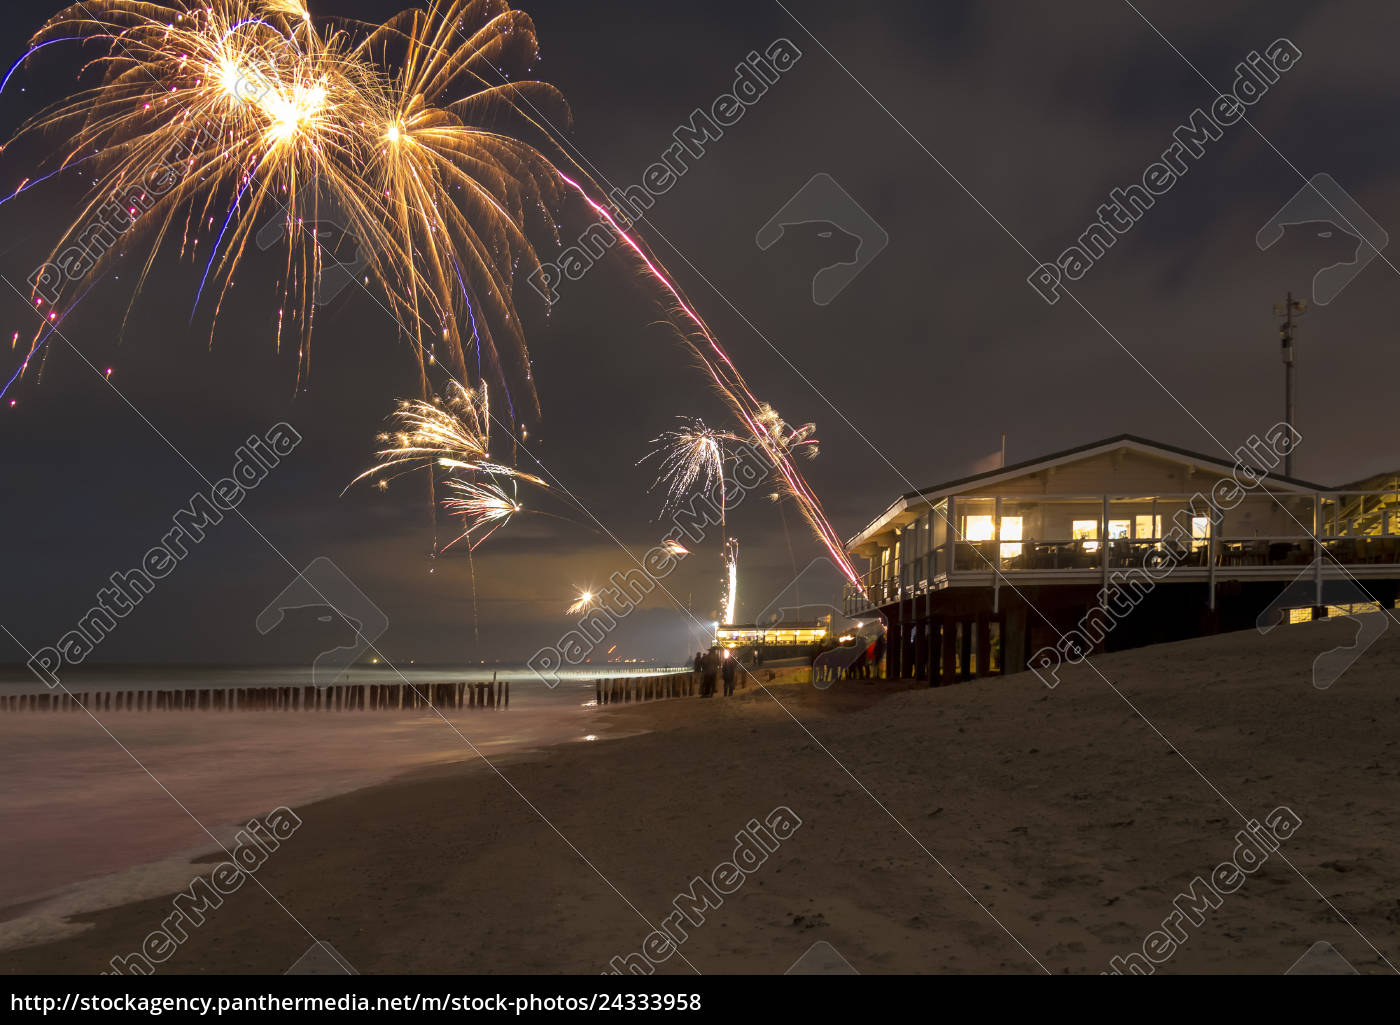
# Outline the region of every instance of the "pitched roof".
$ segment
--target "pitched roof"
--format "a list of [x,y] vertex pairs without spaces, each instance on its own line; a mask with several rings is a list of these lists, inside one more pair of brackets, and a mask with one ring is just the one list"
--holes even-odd
[[[1006,466],[953,479],[925,488],[903,494],[846,543],[850,547],[896,513],[900,507],[913,500],[966,490],[970,485],[993,482],[999,478],[1011,478],[1033,472],[1039,467],[1102,451],[1127,447],[1164,454],[1193,463],[1218,466],[1232,473],[1238,464],[1227,459],[1155,441],[1132,434],[1125,433],[1104,439],[1026,460]],[[1258,466],[1248,466],[1272,480],[1282,482],[1295,488],[1310,491],[1332,490],[1322,485],[1298,478],[1265,471]]]

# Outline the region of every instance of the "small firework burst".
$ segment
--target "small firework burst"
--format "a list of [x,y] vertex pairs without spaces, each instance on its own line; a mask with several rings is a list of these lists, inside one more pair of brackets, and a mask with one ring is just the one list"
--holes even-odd
[[484,386],[473,390],[453,381],[445,394],[426,400],[402,400],[390,417],[392,429],[377,438],[383,447],[375,453],[376,463],[353,480],[347,488],[367,478],[377,478],[376,483],[382,491],[395,476],[421,468],[439,468],[451,472],[513,478],[544,487],[542,479],[492,460],[489,451],[491,443],[491,414],[488,389]]
[[470,389],[454,381],[447,394],[427,400],[402,400],[389,418],[394,429],[381,435],[375,464],[355,478],[347,488],[372,477],[377,488],[384,491],[392,478],[417,470],[428,470],[434,493],[439,484],[449,492],[441,507],[449,514],[463,516],[465,530],[441,550],[445,551],[465,538],[471,551],[515,515],[526,510],[517,494],[521,483],[547,490],[545,480],[494,460],[490,454],[490,408],[487,388]]
[[[459,536],[443,547],[444,553],[459,541],[468,540],[468,551],[473,551],[511,518],[525,510],[513,491],[509,493],[496,483],[451,479],[446,482],[446,487],[452,494],[441,503],[447,512],[464,517],[465,528]],[[482,531],[478,537],[472,536]]]
[[684,426],[676,430],[665,432],[651,441],[658,446],[640,460],[639,464],[655,457],[660,459],[660,468],[652,488],[665,484],[666,494],[663,510],[677,507],[684,498],[698,488],[706,493],[718,485],[722,519],[725,505],[724,463],[726,458],[725,445],[734,441],[733,435],[708,427],[701,418],[682,418]]
[[819,443],[815,436],[816,424],[810,422],[795,428],[788,424],[771,405],[763,403],[756,417],[760,437],[763,442],[784,453],[797,453],[811,459],[818,455]]

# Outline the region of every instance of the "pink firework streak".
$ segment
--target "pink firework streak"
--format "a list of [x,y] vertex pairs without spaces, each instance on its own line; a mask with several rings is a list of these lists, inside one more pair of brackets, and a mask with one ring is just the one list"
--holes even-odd
[[717,387],[748,430],[749,435],[764,450],[822,544],[850,583],[863,590],[861,579],[846,555],[840,539],[824,513],[819,500],[785,451],[774,443],[760,422],[759,411],[762,405],[749,389],[738,369],[714,337],[700,316],[685,299],[679,289],[636,239],[622,228],[608,209],[591,198],[579,183],[560,172],[559,178],[573,189],[601,217],[636,256],[656,282],[671,296],[678,310],[692,323],[708,345],[711,355],[695,344],[689,331],[680,332],[712,377]]

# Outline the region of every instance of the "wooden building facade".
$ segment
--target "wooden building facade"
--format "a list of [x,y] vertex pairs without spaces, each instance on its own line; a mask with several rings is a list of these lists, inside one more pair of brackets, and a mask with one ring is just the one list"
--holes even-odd
[[1113,650],[1249,627],[1275,612],[1289,620],[1395,606],[1400,573],[1400,473],[1333,488],[1282,475],[1281,438],[1252,439],[1233,462],[1128,435],[1102,441],[903,495],[847,544],[849,553],[868,562],[861,585],[846,588],[844,612],[850,617],[880,615],[888,625],[887,673],[943,681],[1025,669],[1036,652],[1075,640],[1090,651]]

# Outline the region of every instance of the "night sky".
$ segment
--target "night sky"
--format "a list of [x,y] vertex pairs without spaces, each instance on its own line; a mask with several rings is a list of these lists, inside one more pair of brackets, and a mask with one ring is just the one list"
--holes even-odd
[[[530,2],[543,52],[536,74],[564,90],[575,117],[568,141],[613,186],[637,184],[691,114],[731,88],[738,62],[785,36],[803,55],[655,204],[639,227],[728,347],[756,392],[794,423],[817,422],[822,455],[804,466],[839,533],[849,537],[901,493],[968,473],[1006,442],[1010,462],[1127,431],[1220,456],[1282,418],[1282,373],[1272,307],[1289,289],[1310,300],[1314,271],[1336,260],[1337,241],[1303,227],[1262,252],[1255,235],[1314,175],[1325,172],[1384,229],[1400,230],[1393,126],[1400,122],[1400,80],[1393,61],[1400,9],[1373,3],[1139,3],[961,3],[582,3]],[[414,358],[377,302],[354,288],[319,312],[309,376],[298,386],[294,355],[274,351],[273,262],[243,272],[210,342],[210,308],[191,311],[203,264],[162,256],[118,339],[131,280],[106,281],[65,324],[64,334],[109,381],[63,344],[12,388],[0,410],[0,508],[5,538],[0,622],[30,649],[52,643],[83,614],[110,573],[135,566],[193,494],[231,468],[242,440],[286,420],[305,440],[240,507],[255,527],[227,518],[103,644],[93,661],[302,663],[307,643],[293,632],[260,636],[254,618],[299,569],[321,555],[332,559],[389,617],[379,648],[395,662],[523,658],[570,627],[564,608],[580,588],[602,584],[665,534],[651,467],[634,465],[678,415],[726,418],[623,255],[615,250],[579,282],[564,282],[551,318],[524,311],[544,418],[528,439],[538,460],[606,526],[521,517],[476,552],[478,641],[465,556],[434,559],[425,487],[411,480],[339,493],[364,466],[394,399],[418,392]],[[1313,305],[1300,326],[1296,475],[1332,484],[1396,468],[1396,270],[1386,249],[1326,305]],[[1180,178],[1054,306],[1026,283],[1035,266],[1076,241],[1114,188],[1140,181],[1180,126],[1236,78],[1235,65],[1286,36],[1303,54]],[[754,619],[821,551],[789,507],[786,520],[758,493],[736,509],[729,532],[741,541],[741,621]],[[80,183],[54,182],[0,207],[0,274],[20,289],[71,214]],[[755,236],[814,176],[826,174],[867,214],[826,231],[795,226],[765,250]],[[676,658],[688,645],[681,616],[660,592],[620,632],[622,654]],[[4,135],[71,81],[71,60],[41,57],[11,80],[0,103]],[[706,621],[720,600],[717,535],[665,582]],[[813,273],[849,257],[850,231],[889,242],[826,304],[813,302]],[[11,12],[1,36],[7,69],[51,8],[37,1]],[[12,288],[0,286],[0,336],[32,334],[35,314]],[[320,0],[312,13],[382,20],[400,5]],[[23,153],[0,154],[0,185],[8,194],[29,170]],[[23,352],[2,349],[0,377],[8,380]],[[0,634],[0,661],[24,661],[18,646]]]

